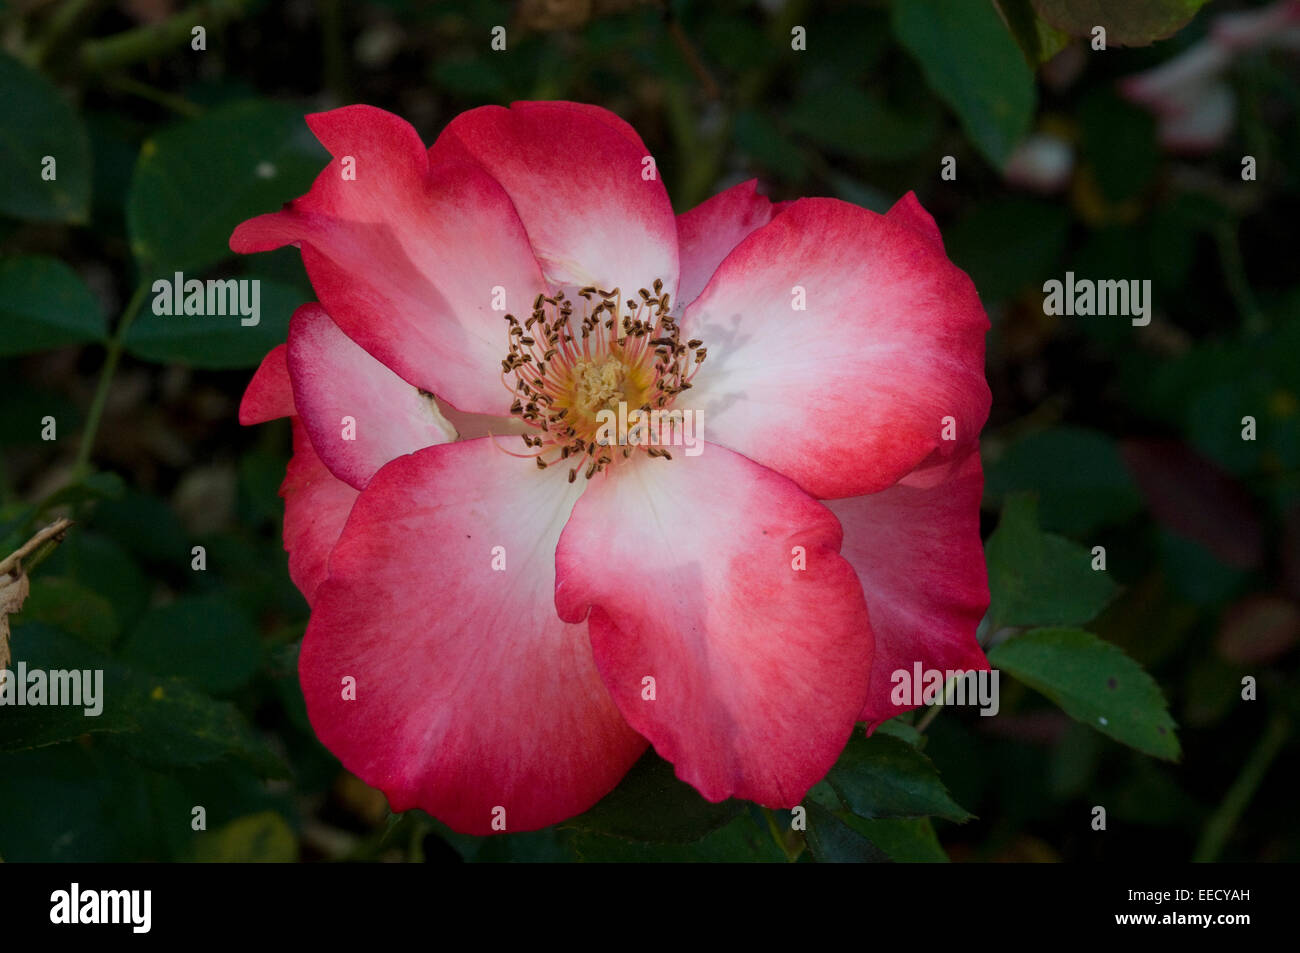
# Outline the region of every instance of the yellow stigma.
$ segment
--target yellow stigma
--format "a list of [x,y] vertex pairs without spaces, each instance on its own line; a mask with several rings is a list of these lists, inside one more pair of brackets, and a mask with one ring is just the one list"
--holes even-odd
[[620,361],[614,358],[609,358],[600,363],[580,361],[573,368],[575,386],[573,402],[576,407],[593,413],[603,409],[615,409],[619,401],[627,401],[626,384],[629,369]]
[[633,359],[616,345],[613,352],[603,357],[590,360],[579,360],[571,367],[569,385],[561,387],[556,407],[570,407],[573,422],[593,423],[601,410],[616,411],[620,403],[624,403],[630,408],[638,408],[646,404],[654,379],[654,369],[645,362]]

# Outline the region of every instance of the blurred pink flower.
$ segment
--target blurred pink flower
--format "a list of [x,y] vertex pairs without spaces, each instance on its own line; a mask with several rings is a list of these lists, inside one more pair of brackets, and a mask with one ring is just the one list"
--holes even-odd
[[1173,152],[1209,152],[1226,140],[1236,121],[1236,97],[1223,76],[1236,57],[1244,52],[1269,48],[1300,49],[1300,0],[1281,0],[1267,8],[1218,16],[1211,23],[1208,36],[1179,55],[1154,68],[1121,80],[1120,92],[1132,102],[1148,107],[1157,117],[1160,143]]

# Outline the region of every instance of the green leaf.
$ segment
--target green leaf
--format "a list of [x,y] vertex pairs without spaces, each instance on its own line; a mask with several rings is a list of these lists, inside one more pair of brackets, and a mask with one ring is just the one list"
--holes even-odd
[[891,14],[895,35],[920,63],[932,89],[956,112],[973,144],[994,165],[1000,168],[1031,126],[1036,100],[1033,73],[989,0],[894,0]]
[[54,507],[89,502],[116,501],[123,498],[125,491],[125,483],[118,474],[108,471],[96,471],[73,483],[62,487],[43,499],[40,505],[40,512],[47,512]]
[[588,862],[642,862],[661,863],[706,862],[724,863],[765,861],[782,863],[787,859],[773,839],[769,830],[757,824],[751,816],[744,814],[692,844],[650,844],[632,841],[617,837],[585,832],[575,832],[570,841],[571,848],[580,860]]
[[1149,111],[1125,101],[1109,89],[1091,91],[1084,99],[1078,111],[1082,139],[1081,154],[1096,180],[1096,184],[1107,201],[1117,203],[1138,197],[1148,188],[1156,174],[1160,158],[1157,142],[1155,120]]
[[815,803],[810,803],[807,807],[808,812],[807,845],[813,856],[818,862],[843,863],[871,863],[890,862],[890,857],[833,813]]
[[5,330],[0,337],[0,357],[23,354],[105,340],[107,332],[106,321],[97,301],[76,272],[59,260],[42,256],[6,258],[0,262],[0,326]]
[[813,786],[804,797],[804,806],[810,803],[815,803],[828,810],[835,812],[844,810],[844,806],[839,796],[827,780],[823,779]]
[[935,139],[939,130],[938,106],[928,96],[905,108],[894,106],[857,88],[836,85],[807,90],[796,99],[787,113],[787,122],[792,129],[828,151],[854,158],[883,161],[895,161],[915,155]]
[[855,831],[867,839],[893,861],[901,863],[947,863],[949,859],[939,842],[930,818],[888,818],[871,820],[849,815],[842,818],[844,822]]
[[97,529],[143,560],[169,566],[185,565],[187,572],[191,553],[190,540],[174,511],[162,499],[129,487],[119,500],[103,503],[95,512],[95,525]]
[[[0,853],[7,862],[71,862],[86,863],[145,860],[141,847],[150,834],[148,818],[141,818],[138,800],[142,780],[137,766],[121,758],[107,758],[89,746],[70,744],[30,751],[0,752]],[[15,712],[6,711],[0,717],[0,733],[4,730],[4,720]]]
[[12,646],[15,666],[23,660],[28,669],[102,671],[102,711],[97,715],[85,715],[85,705],[8,706],[0,725],[0,751],[14,751],[60,743],[86,734],[103,735],[139,761],[160,766],[205,764],[226,756],[239,757],[268,777],[285,777],[284,764],[233,705],[211,699],[179,679],[150,677],[99,653],[42,623],[32,623],[15,630]]
[[[36,221],[85,222],[89,209],[91,161],[89,140],[83,123],[52,83],[17,60],[0,51],[0,89],[5,97],[0,119],[0,214]],[[46,156],[55,159],[53,180],[43,179]]]
[[1083,630],[1064,628],[1034,629],[1001,643],[988,653],[990,664],[1044,694],[1075,719],[1127,745],[1160,758],[1177,761],[1180,751],[1174,724],[1159,686],[1141,667],[1118,648]]
[[0,551],[6,555],[19,547],[30,537],[32,526],[38,515],[38,508],[33,504],[14,501],[0,505]]
[[1070,213],[1059,205],[1028,198],[1016,197],[980,202],[945,232],[945,242],[952,260],[969,274],[984,302],[1004,301],[1032,287],[1036,292],[1045,280],[1055,274],[1065,249],[1070,226]]
[[160,766],[205,764],[227,756],[242,759],[266,777],[287,777],[287,771],[282,760],[255,731],[234,705],[216,700],[191,688],[186,682],[175,678],[151,679],[132,673],[131,691],[123,701],[132,714],[138,732],[113,736],[114,743],[142,762]]
[[767,115],[756,109],[742,109],[737,113],[734,124],[733,135],[738,147],[751,159],[763,168],[770,170],[791,181],[798,181],[806,174],[806,162],[800,149],[781,132]]
[[[6,448],[8,457],[11,448],[33,446],[49,449],[50,443],[42,439],[42,432],[48,433],[43,420],[47,415],[56,419],[58,435],[66,435],[75,432],[84,419],[84,409],[68,397],[64,390],[54,389],[55,380],[41,383],[28,376],[23,386],[6,388],[3,411],[0,415],[0,445]],[[17,371],[6,368],[1,373],[17,376]]]
[[1051,59],[1071,41],[1070,36],[1046,23],[1036,15],[1030,0],[997,0],[997,5],[1002,12],[1007,24],[1031,67],[1035,67]]
[[482,838],[466,838],[464,840],[477,841],[477,846],[470,851],[460,847],[466,860],[478,863],[546,863],[571,862],[574,858],[566,840],[566,833],[553,827],[537,831],[501,834]]
[[194,848],[194,860],[205,863],[295,863],[298,855],[297,839],[285,819],[276,811],[265,811],[234,820],[216,829],[199,835]]
[[170,604],[146,612],[128,638],[122,653],[125,660],[141,668],[157,674],[187,678],[200,688],[213,693],[227,693],[241,687],[252,677],[260,662],[260,650],[257,632],[253,622],[221,595],[180,599]]
[[565,826],[580,830],[651,842],[685,842],[694,841],[723,826],[741,810],[741,804],[734,799],[714,804],[706,800],[690,785],[678,779],[671,764],[650,749],[630,770],[617,787],[589,811],[567,822]]
[[12,619],[16,625],[41,622],[63,630],[101,651],[109,651],[118,633],[118,624],[113,607],[106,598],[70,579],[43,572],[32,580],[29,595],[20,614]]
[[1034,7],[1042,18],[1053,26],[1075,36],[1090,36],[1095,25],[1105,27],[1107,46],[1143,46],[1172,35],[1188,23],[1208,0],[1095,0],[1033,0]]
[[108,602],[120,629],[128,629],[148,604],[153,582],[147,579],[133,558],[113,540],[82,525],[66,537],[41,568],[38,577],[64,575],[72,578]]
[[571,862],[576,858],[568,843],[573,832],[560,827],[549,827],[534,831],[477,836],[458,833],[417,808],[388,816],[382,844],[396,846],[411,838],[412,832],[421,837],[422,844],[417,856],[422,855],[424,863],[436,859],[437,847],[432,841],[440,841],[468,863],[548,863]]
[[[86,709],[94,709],[94,705],[84,704],[78,707],[68,704],[32,706],[18,705],[16,700],[6,705],[4,717],[0,719],[0,751],[16,751],[65,742],[88,733],[130,731],[135,726],[120,708],[111,709],[108,694],[109,681],[106,670],[104,680],[103,710],[99,716],[87,716]],[[90,685],[78,681],[76,692],[85,687],[94,690],[93,671],[97,666],[93,664],[50,664],[50,659],[85,658],[68,652],[56,639],[68,640],[43,623],[33,623],[13,628],[11,647],[14,656],[9,665],[16,692],[24,690],[24,675],[37,668],[44,671],[79,669],[92,672]],[[51,688],[46,684],[47,697]]]
[[1014,442],[986,470],[986,492],[996,499],[1011,493],[1035,490],[1039,492],[1039,513],[1043,527],[1080,537],[1102,526],[1125,522],[1141,510],[1141,497],[1113,439],[1102,432],[1076,427],[1057,427],[1031,433]]
[[1091,550],[1056,535],[1042,532],[1038,526],[1036,501],[1028,495],[1016,494],[1007,498],[999,525],[985,546],[991,593],[989,624],[993,632],[1004,626],[1075,625],[1086,623],[1096,616],[1116,594],[1116,587],[1106,571],[1093,571]]
[[125,349],[136,357],[160,363],[176,363],[204,369],[230,369],[256,366],[267,352],[287,339],[288,327],[293,311],[307,300],[302,292],[289,285],[266,279],[241,279],[257,282],[258,324],[245,326],[241,314],[158,315],[148,305],[129,329],[125,339]]
[[143,145],[127,199],[127,220],[131,247],[146,279],[171,278],[174,271],[196,273],[231,256],[228,243],[235,226],[253,216],[275,210],[307,191],[328,159],[308,131],[301,108],[279,103],[248,101],[227,106],[169,128]]
[[913,725],[901,720],[898,716],[883,722],[877,727],[877,731],[900,739],[913,747],[924,749],[924,737]]
[[878,733],[871,737],[855,732],[827,779],[844,804],[855,814],[865,818],[939,816],[959,823],[972,816],[953,801],[932,762],[921,752],[903,740]]

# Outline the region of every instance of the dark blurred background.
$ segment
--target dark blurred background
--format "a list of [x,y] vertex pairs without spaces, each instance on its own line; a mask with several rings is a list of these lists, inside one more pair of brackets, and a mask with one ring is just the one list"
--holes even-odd
[[[1165,40],[1123,47],[1055,27],[1071,3],[978,0],[870,2],[562,0],[344,3],[147,0],[32,2],[0,2],[0,557],[59,514],[78,520],[61,545],[31,567],[31,595],[13,627],[13,655],[35,665],[104,668],[114,696],[133,700],[93,730],[56,712],[0,711],[0,854],[5,860],[332,859],[783,859],[759,819],[726,841],[656,846],[578,825],[481,841],[454,835],[418,812],[391,817],[383,796],[345,773],[309,730],[294,668],[308,609],[287,577],[277,492],[290,449],[288,423],[241,429],[237,403],[261,355],[283,340],[292,308],[314,297],[293,249],[236,260],[225,245],[234,224],[303,193],[327,159],[301,122],[304,113],[361,101],[406,117],[428,143],[461,110],[522,99],[567,99],[600,104],[629,120],[653,151],[677,212],[752,176],[774,200],[826,194],[882,212],[910,189],[936,217],[951,257],[973,277],[989,313],[988,375],[995,399],[983,442],[988,533],[1008,499],[1036,498],[1040,531],[1106,550],[1114,597],[1088,628],[1153,674],[1178,725],[1181,760],[1154,759],[1076,722],[1037,693],[1005,678],[999,717],[949,710],[926,726],[925,751],[972,822],[910,821],[914,842],[886,852],[898,860],[1300,860],[1293,782],[1300,607],[1300,285],[1295,224],[1300,215],[1300,16],[1289,3],[1211,2]],[[192,277],[250,276],[262,279],[261,325],[159,318],[132,296],[177,269]],[[1153,319],[1045,315],[1042,283],[1066,275],[1151,281]],[[54,184],[31,175],[45,154],[58,159]],[[1018,583],[991,561],[994,595]],[[638,808],[672,812],[679,790]],[[1108,830],[1092,830],[1092,806],[1107,806]],[[206,807],[207,831],[193,831],[192,806]],[[1257,700],[1241,699],[1243,676],[1257,680]],[[191,568],[195,545],[206,548],[206,570]],[[495,26],[505,26],[506,50],[491,48]]]

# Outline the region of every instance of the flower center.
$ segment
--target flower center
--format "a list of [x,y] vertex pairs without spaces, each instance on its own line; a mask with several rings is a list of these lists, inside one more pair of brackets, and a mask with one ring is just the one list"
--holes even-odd
[[573,367],[575,385],[573,399],[574,407],[594,413],[602,409],[616,409],[618,402],[628,400],[629,367],[617,358],[609,357],[601,363],[580,361]]
[[[573,482],[582,471],[587,479],[640,448],[650,456],[671,459],[671,454],[660,446],[659,429],[649,424],[654,411],[664,411],[685,390],[708,352],[697,339],[682,344],[661,279],[624,303],[617,288],[607,292],[591,286],[578,291],[579,303],[559,291],[552,297],[537,295],[531,316],[522,323],[510,313],[506,315],[510,351],[502,363],[502,380],[514,398],[510,412],[525,422],[533,432],[521,436],[540,469],[573,458],[568,481]],[[632,425],[632,437],[627,440],[626,425]]]

